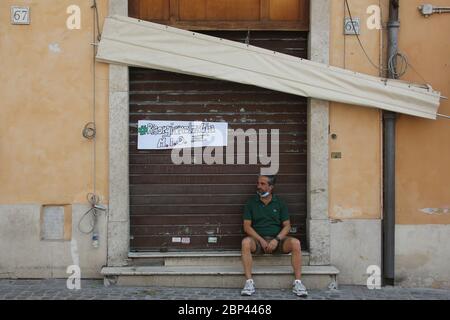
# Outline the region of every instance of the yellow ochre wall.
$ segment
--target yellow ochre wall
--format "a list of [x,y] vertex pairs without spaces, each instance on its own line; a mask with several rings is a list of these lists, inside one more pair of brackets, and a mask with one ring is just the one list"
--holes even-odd
[[[396,223],[401,224],[450,224],[450,120],[441,118],[435,121],[400,115],[397,122],[397,151],[396,168],[397,172],[396,181],[397,200],[396,207]],[[425,2],[418,0],[401,0],[399,45],[400,51],[406,53],[410,63],[419,74],[435,89],[441,91],[441,95],[450,97],[450,38],[448,33],[450,29],[450,14],[435,14],[428,18],[423,18],[416,8]],[[438,113],[450,115],[450,100],[442,100]],[[411,70],[401,79],[422,83],[421,77]],[[450,0],[434,0],[430,3],[436,6],[450,6]]]
[[[60,204],[69,203],[86,203],[86,194],[93,191],[93,142],[82,137],[82,130],[85,124],[93,120],[93,50],[91,44],[93,40],[93,11],[90,7],[92,1],[82,0],[1,0],[0,5],[0,98],[0,165],[0,204],[53,203]],[[108,64],[97,64],[97,104],[96,109],[97,135],[96,188],[103,201],[107,201],[108,183],[107,179],[108,169]],[[12,5],[29,6],[31,11],[31,25],[10,25],[10,9]],[[78,5],[81,9],[81,30],[70,30],[65,26],[69,15],[66,11],[69,5]],[[101,24],[107,9],[108,1],[100,0],[98,2]]]
[[[330,103],[330,133],[338,134],[336,140],[330,139],[330,152],[342,152],[342,159],[330,159],[329,184],[330,188],[329,203],[329,211],[331,219],[367,219],[380,218],[382,214],[382,141],[381,112],[375,109],[369,109],[335,103]],[[400,224],[450,224],[450,121],[442,118],[435,121],[399,114],[397,123],[396,186],[396,222]],[[400,16],[399,51],[407,55],[410,64],[434,87],[445,96],[450,95],[450,39],[446,33],[450,28],[450,20],[448,14],[435,15],[425,19],[416,8],[424,2],[417,0],[402,0],[400,4]],[[359,72],[378,75],[378,70],[372,66],[365,56],[355,36],[343,36],[344,0],[331,1],[330,64]],[[369,30],[366,25],[366,20],[371,15],[365,12],[369,5],[379,5],[382,10],[382,20],[385,27],[389,14],[388,1],[348,0],[353,16],[361,18],[361,33],[360,38],[371,60],[376,64],[380,64],[380,52],[385,67],[386,59],[387,31]],[[422,79],[410,67],[402,80],[423,83]],[[450,104],[448,100],[441,100],[440,113],[450,115]],[[433,5],[450,6],[450,0],[433,1]]]
[[[377,109],[354,106],[330,102],[330,134],[336,134],[338,138],[329,140],[330,158],[329,167],[329,214],[331,219],[381,219],[381,172],[382,157],[381,148],[381,112]],[[330,60],[330,65],[344,68],[358,72],[379,76],[379,71],[368,62],[359,45],[356,36],[344,36],[343,32],[344,12],[344,0],[331,1]],[[365,12],[368,6],[374,4],[380,5],[378,1],[357,0],[350,0],[349,4],[353,17],[361,18],[361,31],[360,38],[373,62],[379,65],[380,45],[380,30],[368,30],[365,22],[371,16]],[[337,160],[330,157],[333,152],[341,152],[342,158]],[[387,6],[381,6],[383,11],[387,12]],[[349,17],[346,9],[345,16]]]

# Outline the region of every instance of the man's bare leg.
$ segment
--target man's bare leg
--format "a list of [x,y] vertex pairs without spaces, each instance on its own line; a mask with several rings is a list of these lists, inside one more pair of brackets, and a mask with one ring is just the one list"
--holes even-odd
[[244,269],[245,276],[247,280],[252,278],[252,252],[256,251],[256,244],[253,238],[249,237],[247,237],[242,240],[241,256]]
[[283,247],[283,252],[286,253],[291,253],[291,261],[294,272],[295,278],[296,279],[300,280],[301,278],[302,264],[302,257],[300,241],[299,240],[295,238],[290,237],[284,242]]

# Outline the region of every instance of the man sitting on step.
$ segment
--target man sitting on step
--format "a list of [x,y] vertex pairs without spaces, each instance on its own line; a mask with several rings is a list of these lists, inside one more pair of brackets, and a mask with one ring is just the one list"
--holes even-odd
[[293,292],[297,295],[303,297],[307,296],[307,291],[301,280],[301,250],[300,241],[295,238],[287,236],[291,228],[288,211],[286,204],[277,196],[273,192],[275,181],[275,176],[259,176],[257,183],[257,194],[248,200],[245,206],[243,221],[244,231],[248,236],[242,240],[242,261],[246,278],[246,282],[241,294],[249,296],[255,292],[255,284],[252,278],[252,253],[257,254],[264,253],[268,254],[275,253],[292,253],[292,264],[295,276],[293,284]]

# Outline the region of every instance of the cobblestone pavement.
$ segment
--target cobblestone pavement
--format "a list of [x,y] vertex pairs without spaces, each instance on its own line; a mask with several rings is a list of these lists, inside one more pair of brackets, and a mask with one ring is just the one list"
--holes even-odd
[[[105,287],[102,280],[81,280],[81,290],[67,290],[66,285],[66,280],[58,279],[48,280],[0,280],[0,300],[175,300],[263,300],[287,300],[304,299],[296,297],[290,290],[257,289],[256,293],[250,297],[240,297],[240,289],[176,288],[150,287],[121,287],[115,286]],[[338,290],[309,290],[308,300],[389,300],[393,299],[400,300],[450,300],[450,290],[436,289],[385,287],[379,290],[370,290],[362,286],[349,286],[341,285]]]

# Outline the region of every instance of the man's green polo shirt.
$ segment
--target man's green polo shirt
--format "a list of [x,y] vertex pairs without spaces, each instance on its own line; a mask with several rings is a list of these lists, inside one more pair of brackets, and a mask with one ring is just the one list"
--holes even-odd
[[261,201],[259,196],[255,195],[247,201],[244,210],[244,220],[251,220],[253,229],[261,236],[265,236],[276,237],[282,229],[282,223],[287,220],[289,220],[289,213],[286,205],[280,198],[275,195],[272,195],[272,199],[270,203],[266,205]]

